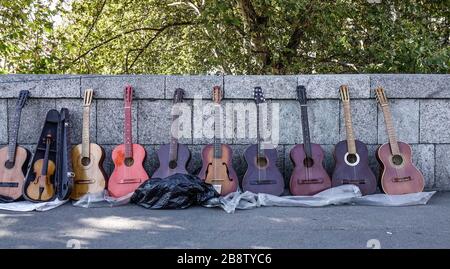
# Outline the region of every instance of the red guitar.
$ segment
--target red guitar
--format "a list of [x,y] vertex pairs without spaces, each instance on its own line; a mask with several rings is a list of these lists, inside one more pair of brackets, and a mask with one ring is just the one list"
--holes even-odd
[[141,145],[132,143],[132,118],[131,114],[132,96],[133,91],[130,85],[125,88],[124,101],[125,101],[124,110],[125,114],[124,127],[124,144],[119,145],[112,151],[112,158],[115,168],[109,179],[108,186],[109,194],[113,197],[121,197],[133,192],[145,181],[150,178],[149,177],[143,166],[146,155],[146,151]]

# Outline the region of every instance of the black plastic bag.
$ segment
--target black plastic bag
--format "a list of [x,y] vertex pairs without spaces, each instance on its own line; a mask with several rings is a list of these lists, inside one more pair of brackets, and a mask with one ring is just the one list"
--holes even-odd
[[199,178],[195,176],[178,173],[163,179],[157,178],[150,179],[143,183],[134,193],[131,198],[131,202],[149,209],[169,209],[186,208],[194,204],[198,204],[199,205],[208,200],[220,196],[212,185],[206,183]]

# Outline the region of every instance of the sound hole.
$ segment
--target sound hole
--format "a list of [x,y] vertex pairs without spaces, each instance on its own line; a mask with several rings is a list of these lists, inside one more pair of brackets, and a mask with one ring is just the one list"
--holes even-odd
[[134,159],[130,157],[129,158],[125,158],[125,162],[124,160],[125,165],[129,167],[133,165],[134,161]]
[[169,162],[169,168],[171,169],[175,169],[177,166],[177,161],[173,160]]
[[81,164],[84,166],[88,166],[89,165],[91,161],[89,157],[83,157],[81,160]]
[[394,155],[392,158],[392,160],[393,164],[397,165],[401,165],[403,162],[403,157],[400,155]]
[[265,167],[267,164],[268,163],[266,158],[264,157],[258,157],[256,161],[258,166],[261,167]]
[[357,158],[356,154],[348,154],[346,160],[347,158],[347,162],[351,164],[353,164],[357,162]]
[[309,168],[313,166],[314,164],[314,160],[312,158],[306,157],[303,162],[305,167]]
[[14,163],[8,160],[7,160],[4,165],[6,165],[4,166],[8,169],[10,169],[14,167]]

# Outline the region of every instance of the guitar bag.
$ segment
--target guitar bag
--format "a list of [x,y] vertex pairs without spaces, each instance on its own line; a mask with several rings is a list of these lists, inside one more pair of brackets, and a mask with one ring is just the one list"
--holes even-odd
[[60,112],[60,117],[58,126],[57,147],[56,173],[55,178],[56,179],[55,184],[56,193],[59,200],[65,200],[69,198],[73,186],[73,182],[74,174],[72,169],[71,154],[71,142],[70,138],[71,128],[71,124],[69,110],[66,108],[62,108]]
[[[34,202],[41,202],[28,197],[26,191],[30,183],[32,183],[36,177],[36,174],[34,170],[34,165],[37,160],[44,158],[46,147],[45,141],[48,134],[52,136],[53,140],[50,145],[49,154],[49,160],[53,161],[56,165],[57,157],[57,141],[58,125],[60,121],[60,116],[57,110],[52,109],[48,111],[44,125],[38,141],[31,161],[29,164],[25,178],[24,189],[23,195],[26,200]],[[54,187],[55,185],[56,178],[54,174],[51,180]],[[54,196],[51,200],[52,200],[56,197]]]

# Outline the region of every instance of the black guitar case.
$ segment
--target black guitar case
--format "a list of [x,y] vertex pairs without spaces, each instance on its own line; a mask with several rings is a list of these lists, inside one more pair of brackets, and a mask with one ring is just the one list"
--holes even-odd
[[56,180],[55,185],[57,197],[61,200],[65,200],[69,198],[73,186],[73,182],[74,174],[72,169],[71,154],[71,139],[70,141],[71,124],[69,110],[66,108],[62,108],[60,112],[60,118],[58,126],[57,150],[56,171]]
[[63,108],[60,113],[56,110],[53,109],[48,111],[44,125],[31,161],[25,178],[24,191],[24,198],[29,201],[36,202],[43,202],[34,200],[28,196],[26,191],[28,186],[35,180],[36,176],[34,169],[34,165],[37,160],[44,158],[46,148],[45,141],[48,134],[50,134],[53,139],[50,145],[49,155],[49,159],[55,163],[56,167],[55,174],[50,178],[54,188],[55,192],[54,196],[50,200],[50,201],[55,199],[64,200],[70,196],[72,185],[73,174],[71,165],[70,154],[71,145],[70,144],[70,119],[68,109]]

